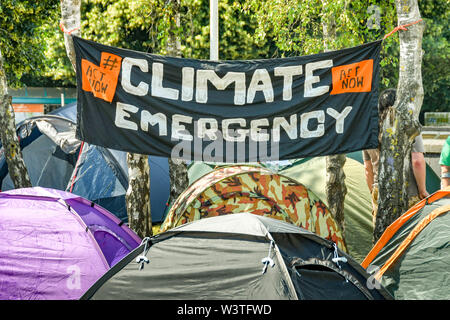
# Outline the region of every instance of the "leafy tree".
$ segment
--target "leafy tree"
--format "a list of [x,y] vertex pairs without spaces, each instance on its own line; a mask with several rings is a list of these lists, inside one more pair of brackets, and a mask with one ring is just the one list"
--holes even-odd
[[46,66],[46,58],[42,46],[50,35],[48,28],[46,27],[50,21],[60,21],[57,17],[58,11],[58,0],[52,0],[32,1],[22,0],[9,0],[0,2],[0,46],[4,60],[4,67],[9,87],[22,86],[21,79],[24,74],[31,76],[41,76]]
[[47,18],[53,15],[58,2],[52,1],[43,1],[39,2],[19,0],[2,1],[0,8],[0,124],[2,129],[0,133],[2,143],[11,178],[16,188],[32,186],[22,156],[15,128],[14,112],[11,104],[12,100],[8,93],[8,86],[14,86],[18,85],[23,74],[39,74],[44,66],[44,57],[41,48],[45,33],[40,26],[44,24]]
[[423,74],[424,100],[419,119],[424,124],[424,112],[437,111],[444,112],[449,111],[450,99],[450,92],[449,88],[450,76],[450,66],[448,62],[450,58],[450,47],[449,43],[450,33],[448,26],[450,11],[448,1],[442,0],[438,1],[419,1],[419,7],[421,14],[426,26],[424,32],[422,47],[424,51],[423,62]]
[[[226,60],[282,57],[311,54],[324,51],[322,23],[327,16],[334,16],[336,32],[333,48],[339,49],[382,38],[396,26],[395,0],[343,0],[329,1],[326,7],[322,7],[321,0],[220,0],[219,5],[219,42],[220,58]],[[168,30],[177,35],[181,43],[181,56],[203,59],[209,59],[209,0],[181,0],[177,9],[173,0],[84,0],[82,4],[82,37],[106,44],[146,52],[167,54]],[[31,86],[75,86],[75,76],[65,52],[62,33],[59,28],[58,9],[44,10],[49,4],[57,7],[58,1],[10,1],[0,8],[0,20],[14,16],[7,12],[16,2],[31,3],[38,9],[46,12],[48,19],[38,22],[33,32],[35,39],[47,39],[34,41],[39,45],[35,47],[31,42],[15,44],[4,54],[7,64],[9,55],[19,46],[29,47],[21,57],[22,62],[15,65],[13,75],[8,75],[10,87],[25,84]],[[447,83],[449,79],[448,61],[450,48],[448,44],[449,32],[447,26],[449,10],[447,0],[420,1],[419,6],[427,26],[424,32],[423,46],[424,102],[420,116],[423,124],[423,113],[427,111],[447,111],[450,94]],[[398,36],[394,35],[383,41],[381,66],[380,89],[396,86],[398,82],[399,50]],[[180,13],[181,24],[177,27],[174,21],[174,10]],[[32,64],[27,56],[40,56]],[[8,34],[8,28],[1,27],[0,34]],[[26,17],[25,12],[20,12],[16,17]],[[21,25],[17,27],[27,29]]]

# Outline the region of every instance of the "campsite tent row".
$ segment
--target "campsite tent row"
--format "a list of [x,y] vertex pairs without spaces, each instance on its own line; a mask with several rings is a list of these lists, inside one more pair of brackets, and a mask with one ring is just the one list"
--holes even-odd
[[[324,188],[316,187],[324,184],[323,158],[301,159],[275,168],[271,165],[218,167],[214,170],[215,164],[192,163],[189,170],[191,185],[171,209],[162,227],[163,231],[169,231],[177,225],[182,225],[202,218],[229,213],[249,212],[286,221],[293,225],[304,227],[323,237],[333,241],[344,251],[348,249],[349,254],[363,255],[371,248],[370,197],[367,192],[360,192],[366,187],[363,174],[361,160],[350,160],[349,154],[346,162],[354,167],[346,172],[346,182],[353,196],[358,189],[360,198],[346,196],[346,204],[350,201],[351,205],[346,208],[346,231],[355,238],[343,237],[325,205],[313,190],[319,194],[323,193]],[[31,145],[40,150],[46,144],[50,151],[44,154],[44,168],[37,166],[37,184],[47,183],[50,179],[61,182],[63,176],[67,181],[60,185],[72,192],[77,186],[84,192],[93,190],[104,197],[90,196],[92,201],[113,204],[112,198],[124,206],[124,193],[127,185],[125,153],[93,146],[86,145],[74,138],[74,121],[67,121],[65,112],[74,112],[72,107],[59,110],[61,116],[51,116],[45,119],[34,118],[19,125],[22,148],[27,148]],[[7,169],[4,165],[0,170],[3,178],[4,186],[8,185]],[[151,203],[165,209],[165,202],[158,198]],[[366,203],[369,210],[362,212],[353,209],[361,207],[361,203]],[[428,185],[433,175],[428,175],[427,187],[431,192],[436,187]],[[349,177],[354,172],[359,172],[359,176],[355,178],[356,184]],[[105,197],[104,189],[116,190],[108,194],[112,197]],[[35,161],[31,147],[29,160]],[[296,181],[308,181],[307,187]],[[122,224],[126,219],[126,214],[121,216]],[[367,246],[360,246],[363,241],[369,242]],[[117,186],[121,186],[121,193],[117,193]],[[92,187],[94,180],[99,189]],[[255,188],[255,180],[261,188]],[[357,159],[360,152],[352,155]],[[363,202],[364,196],[368,196],[367,200]],[[115,155],[111,158],[104,155]],[[118,165],[121,156],[123,161]],[[288,207],[297,208],[292,211]]]
[[[126,211],[125,194],[128,187],[128,171],[125,152],[105,148],[80,141],[75,136],[77,112],[77,103],[72,103],[49,114],[29,118],[17,125],[17,131],[24,160],[33,186],[38,186],[68,191],[95,202],[108,210],[125,222],[128,220]],[[169,195],[169,172],[167,158],[149,156],[150,179],[159,183],[151,184],[150,194],[152,220],[157,223],[163,220]],[[0,154],[0,191],[15,189],[8,173],[8,169],[4,154]]]
[[[59,109],[50,114],[26,120],[18,125],[18,133],[25,162],[33,185],[69,191],[88,199],[102,206],[117,216],[123,221],[127,222],[125,195],[128,185],[126,153],[81,142],[75,138],[75,127],[77,111],[76,103]],[[348,192],[345,199],[344,209],[345,213],[345,240],[348,252],[358,261],[362,261],[372,246],[372,231],[370,195],[364,177],[361,152],[354,152],[347,155],[347,160],[344,167]],[[264,165],[274,172],[274,178],[278,174],[306,187],[308,193],[315,195],[314,203],[327,205],[325,191],[325,157],[319,157],[290,161],[275,167],[268,164]],[[164,158],[149,156],[150,172],[151,186],[150,194],[152,219],[153,223],[161,223],[166,218],[170,184],[168,170],[168,161]],[[189,175],[190,185],[207,173],[213,171],[216,164],[194,162],[189,165]],[[14,188],[8,173],[6,161],[3,154],[0,158],[0,190],[9,190]],[[431,193],[439,189],[439,179],[427,165],[427,189]],[[215,185],[234,183],[224,177],[223,181],[216,181]],[[271,200],[282,201],[283,196],[277,195]],[[259,205],[266,201],[259,198]],[[245,179],[251,175],[250,171]]]
[[[348,253],[360,263],[371,249],[373,238],[373,230],[371,210],[371,196],[366,182],[361,152],[348,153],[344,167],[345,180],[347,191],[344,203],[345,224],[343,237]],[[192,215],[196,202],[205,202],[206,198],[217,198],[218,190],[245,188],[245,183],[235,187],[235,182],[231,178],[237,174],[221,172],[220,165],[214,163],[194,162],[189,165],[189,176],[190,186],[178,199],[180,206],[176,208],[171,208],[162,226],[163,230],[169,229],[167,225],[178,225],[188,220],[183,220],[183,215]],[[301,184],[305,186],[312,203],[321,203],[327,210],[326,183],[326,157],[316,157],[288,161],[260,164],[254,163],[252,167],[258,166],[270,170],[273,176],[283,177],[285,181],[296,184]],[[431,194],[439,189],[440,181],[431,168],[427,167],[427,189]],[[284,197],[283,192],[283,186],[277,188],[275,194],[265,191],[265,195],[281,205]],[[326,239],[330,234],[309,228],[305,223],[303,227],[320,235]],[[242,173],[239,174],[241,180],[251,181],[252,172],[248,171],[244,178]],[[233,208],[234,212],[240,212],[240,210],[249,209],[248,204]],[[211,174],[216,170],[221,179],[210,181]],[[225,205],[226,200],[216,201],[214,206],[221,207]],[[174,224],[171,220],[175,210],[178,222]],[[202,201],[192,199],[193,192],[198,192],[197,198]],[[189,221],[200,218],[199,212],[197,212],[197,216],[191,217]],[[330,220],[326,213],[328,223],[335,224],[334,219]],[[189,212],[181,213],[181,207]],[[208,210],[210,215],[216,215]],[[199,208],[195,211],[201,211],[202,208]]]
[[[361,265],[330,241],[288,222],[247,213],[238,213],[202,219],[181,225],[143,241],[138,248],[140,239],[116,217],[92,202],[75,195],[57,190],[37,187],[14,190],[0,193],[0,210],[2,232],[0,236],[0,299],[78,299],[82,295],[82,299],[184,299],[194,296],[198,299],[227,299],[231,298],[252,299],[389,299],[393,296],[398,299],[450,299],[450,284],[448,280],[450,205],[450,189],[438,191],[406,212],[388,228]],[[375,266],[376,274],[370,275],[368,271]],[[381,278],[381,285],[373,281]]]
[[335,243],[287,222],[248,213],[238,213],[194,221],[142,241],[123,223],[108,211],[92,202],[73,194],[48,188],[35,187],[0,192],[0,211],[2,232],[0,236],[0,299],[157,299],[253,299],[392,299],[387,290],[367,286],[370,276],[359,264],[337,247]]

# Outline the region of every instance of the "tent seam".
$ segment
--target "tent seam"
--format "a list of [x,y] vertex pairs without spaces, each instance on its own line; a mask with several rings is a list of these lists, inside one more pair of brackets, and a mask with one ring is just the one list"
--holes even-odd
[[[84,227],[85,232],[87,232],[94,244],[94,246],[100,255],[102,259],[101,259],[105,265],[107,269],[110,269],[110,266],[106,259],[106,258],[103,252],[95,239],[94,235],[92,233],[89,228],[84,222],[79,215],[65,200],[61,199],[60,198],[57,202],[61,205],[67,208],[70,213],[75,213],[74,215],[79,224],[83,227]],[[77,200],[79,198],[77,198],[73,200]]]
[[382,276],[397,259],[403,254],[406,249],[424,228],[430,224],[434,220],[441,215],[447,213],[450,209],[450,205],[446,205],[436,209],[431,212],[418,223],[410,232],[404,241],[399,245],[395,251],[378,272],[376,273],[375,277],[378,281]]

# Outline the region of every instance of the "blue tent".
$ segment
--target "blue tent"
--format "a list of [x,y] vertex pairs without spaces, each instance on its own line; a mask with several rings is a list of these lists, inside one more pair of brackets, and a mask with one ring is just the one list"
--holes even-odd
[[[75,138],[77,107],[75,102],[48,114],[27,119],[17,125],[17,131],[24,159],[33,186],[47,187],[71,192],[90,200],[109,210],[123,221],[128,222],[125,201],[125,194],[128,187],[128,173],[126,159],[126,152],[114,150],[82,142]],[[170,185],[168,159],[149,155],[151,189],[150,194],[152,221],[156,223],[162,222],[164,218],[170,191]],[[0,156],[0,188],[3,192],[14,188],[8,173],[6,161],[2,152]]]

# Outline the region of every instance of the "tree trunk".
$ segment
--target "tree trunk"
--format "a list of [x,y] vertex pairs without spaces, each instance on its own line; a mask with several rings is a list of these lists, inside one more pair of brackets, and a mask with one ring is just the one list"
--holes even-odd
[[[345,228],[344,207],[344,202],[347,191],[345,183],[345,174],[343,169],[346,159],[346,154],[339,154],[337,155],[331,155],[326,157],[326,194],[328,206],[331,213],[340,227],[344,235]],[[322,24],[323,30],[325,52],[336,48],[333,47],[333,42],[336,37],[336,29],[335,20],[332,14],[328,15],[324,13]],[[328,4],[328,0],[322,0],[322,7],[325,11]]]
[[[169,158],[169,165],[170,187],[170,197],[168,203],[169,207],[173,204],[182,192],[188,187],[189,183],[187,165],[184,161],[174,160]],[[169,36],[169,40],[167,46],[168,54],[172,56],[181,57],[181,44],[178,37],[171,32]],[[181,26],[180,25],[179,0],[176,0],[175,17],[177,27]]]
[[133,153],[127,153],[128,175],[128,179],[129,183],[126,195],[126,202],[129,227],[134,231],[142,238],[152,235],[152,223],[150,205],[150,179],[149,177],[150,169],[147,156]]
[[81,0],[60,0],[61,12],[61,22],[64,33],[64,37],[66,52],[69,59],[76,73],[76,64],[75,52],[73,42],[70,34],[79,36],[81,34],[80,30],[81,22]]
[[336,155],[326,156],[326,193],[329,210],[334,217],[336,221],[339,225],[344,235],[345,229],[344,204],[345,197],[347,193],[347,190],[345,182],[345,174],[343,169],[346,159],[346,154],[340,154]]
[[15,116],[12,106],[12,98],[8,94],[6,75],[3,65],[3,58],[0,50],[0,129],[0,137],[5,154],[5,156],[10,176],[15,188],[31,187],[32,186],[22,155],[16,131]]
[[[149,195],[150,191],[150,187],[148,157],[145,155],[127,153],[127,163],[128,167],[129,183],[126,195],[126,203],[129,227],[141,237],[152,236],[152,225]],[[81,17],[81,0],[61,0],[61,22],[64,33],[66,52],[76,73],[76,59],[75,52],[71,35],[80,35]]]
[[[387,227],[408,209],[408,200],[406,184],[406,178],[408,174],[408,168],[407,164],[411,156],[411,148],[415,138],[420,133],[420,125],[418,118],[423,99],[423,92],[421,68],[422,58],[422,37],[425,23],[421,22],[408,27],[407,31],[399,30],[400,44],[400,57],[399,80],[395,104],[388,112],[381,129],[382,133],[379,170],[379,189],[378,212],[375,223],[374,236],[375,243]],[[399,26],[414,22],[420,19],[420,14],[417,0],[396,0],[396,6]]]
[[128,179],[128,187],[125,199],[126,199],[128,222],[129,227],[134,231],[142,238],[153,235],[150,201],[150,168],[147,155],[132,153],[127,153]]

